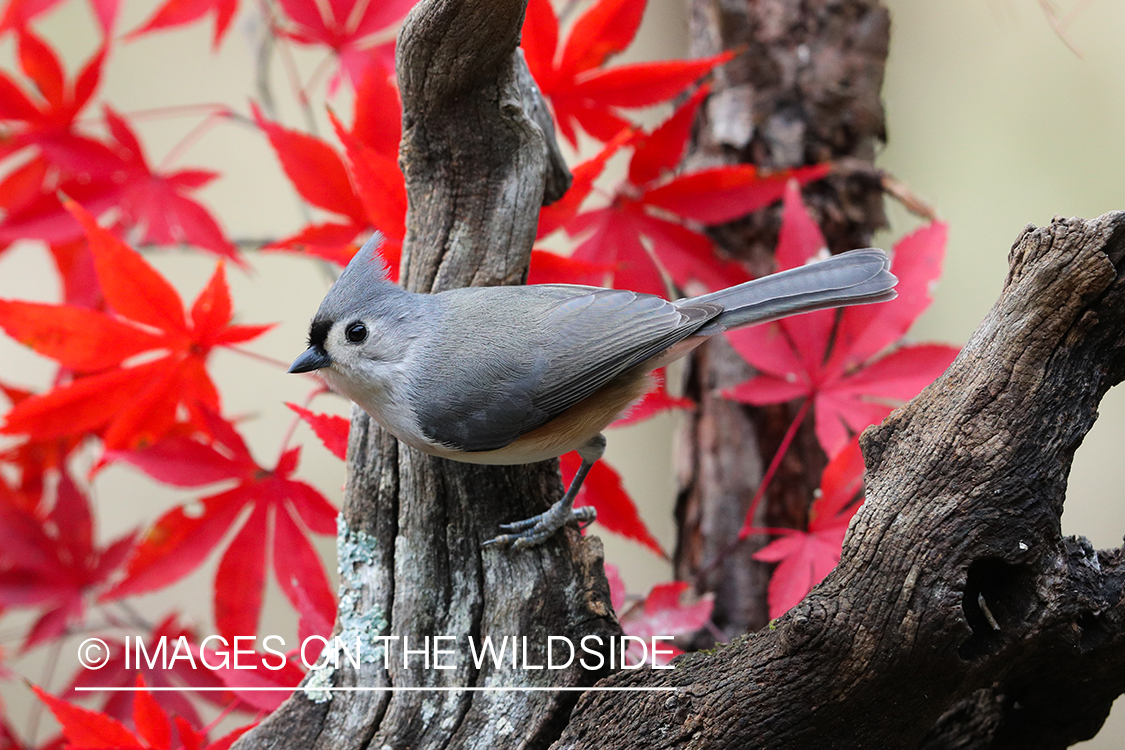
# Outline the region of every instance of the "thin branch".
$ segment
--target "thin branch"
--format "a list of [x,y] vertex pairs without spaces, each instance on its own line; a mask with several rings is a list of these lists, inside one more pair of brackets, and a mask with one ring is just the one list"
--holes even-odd
[[781,442],[770,463],[748,507],[743,525],[737,537],[720,550],[714,558],[695,573],[694,584],[697,588],[701,586],[704,579],[720,565],[747,539],[754,535],[762,533],[774,533],[772,529],[766,530],[755,528],[752,523],[758,507],[777,471],[808,411],[812,399],[805,399],[786,431]]
[[169,150],[161,161],[158,169],[166,170],[192,145],[213,128],[219,121],[229,119],[229,110],[211,112],[198,123]]
[[1060,19],[1049,0],[1038,0],[1039,4],[1052,28],[1061,41],[1079,58],[1083,58],[1082,52],[1070,38],[1067,32],[1069,25],[1084,8],[1089,4],[1090,0],[1081,0],[1064,19]]

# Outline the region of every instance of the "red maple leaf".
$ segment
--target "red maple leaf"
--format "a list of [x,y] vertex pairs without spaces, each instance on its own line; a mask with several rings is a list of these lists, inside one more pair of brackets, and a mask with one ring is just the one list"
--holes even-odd
[[101,548],[94,542],[94,523],[88,498],[66,471],[59,471],[52,507],[46,511],[39,507],[32,509],[11,503],[0,492],[0,609],[8,607],[41,607],[44,611],[30,628],[23,645],[25,649],[60,636],[70,624],[84,617],[87,596],[102,586],[124,561],[133,543],[134,534],[130,533]]
[[[0,17],[0,33],[10,29],[23,30],[33,20],[51,10],[63,0],[8,0]],[[90,0],[89,4],[105,38],[111,37],[119,7],[119,0]]]
[[[667,556],[659,543],[647,528],[640,516],[635,505],[623,487],[620,475],[604,460],[599,460],[591,468],[579,492],[575,503],[576,507],[591,505],[597,510],[597,519],[607,530],[638,542],[661,557]],[[570,452],[560,457],[560,468],[564,486],[570,485],[581,463],[581,459],[576,452]]]
[[[714,594],[708,593],[688,603],[684,603],[684,596],[690,587],[687,582],[675,581],[655,585],[644,599],[625,609],[626,599],[625,588],[616,566],[606,563],[605,568],[610,587],[612,605],[619,614],[620,623],[625,634],[645,640],[651,649],[653,636],[673,636],[691,634],[705,626],[710,619],[714,604]],[[657,643],[657,649],[663,653],[655,658],[655,663],[664,664],[684,652],[666,641]],[[651,651],[646,656],[637,644],[630,643],[628,652],[631,665],[642,659],[653,664],[654,655]]]
[[336,415],[317,413],[295,404],[286,402],[287,406],[297,414],[299,418],[309,425],[316,435],[330,452],[341,460],[345,460],[350,426],[350,422],[346,418]]
[[570,236],[584,236],[572,255],[578,260],[608,264],[614,269],[609,279],[612,286],[664,296],[668,294],[668,278],[679,289],[698,287],[713,289],[734,285],[751,278],[740,264],[715,257],[713,241],[691,226],[727,222],[779,200],[789,178],[804,183],[824,177],[829,171],[828,165],[817,165],[763,176],[751,165],[724,166],[678,175],[672,173],[684,153],[694,115],[708,92],[702,87],[653,133],[639,133],[629,141],[634,150],[626,179],[616,190],[609,205],[580,213],[563,225]]
[[99,172],[86,171],[67,175],[55,185],[46,185],[41,193],[7,214],[0,223],[0,243],[17,239],[39,239],[52,243],[67,243],[81,236],[82,228],[69,214],[59,197],[59,193],[66,195],[97,216],[112,208],[118,212],[115,233],[137,232],[143,243],[160,245],[187,244],[210,251],[244,265],[235,248],[208,210],[187,194],[212,181],[218,173],[192,169],[163,173],[152,169],[136,136],[124,118],[106,107],[103,114],[113,140],[106,149],[112,161],[108,167],[102,165]]
[[[349,169],[357,195],[363,207],[364,215],[371,225],[383,235],[384,241],[381,250],[385,255],[389,247],[394,247],[396,257],[401,251],[401,244],[405,235],[405,218],[407,207],[405,180],[397,162],[397,128],[394,135],[386,134],[388,139],[393,138],[393,144],[388,151],[385,144],[373,145],[358,134],[363,131],[347,131],[333,114],[331,118],[337,136],[344,145]],[[391,87],[383,90],[396,94],[383,105],[371,104],[366,106],[385,107],[394,113],[401,110],[397,95]],[[365,133],[367,137],[374,138],[385,134]],[[367,122],[359,121],[357,127],[368,127]]]
[[31,94],[7,73],[0,71],[0,121],[4,126],[3,137],[0,141],[0,161],[29,150],[31,157],[5,176],[0,191],[0,206],[8,214],[27,210],[45,192],[53,191],[60,179],[75,178],[91,181],[109,177],[119,160],[108,146],[81,133],[77,127],[78,116],[90,101],[98,85],[107,50],[104,46],[88,60],[72,82],[67,83],[59,57],[46,43],[22,25],[18,30],[18,58],[21,69],[37,93]]
[[[181,625],[174,612],[156,625],[146,640],[143,653],[138,652],[135,642],[139,636],[133,636],[133,645],[105,637],[110,656],[98,670],[82,668],[78,670],[64,694],[72,699],[91,694],[103,694],[98,688],[124,688],[134,685],[142,675],[146,684],[161,689],[153,696],[168,713],[184,717],[193,725],[200,726],[202,722],[196,707],[184,694],[192,688],[205,688],[200,697],[220,707],[228,706],[235,699],[232,693],[216,690],[225,684],[207,665],[200,657],[198,635],[192,630]],[[115,690],[107,693],[101,708],[102,713],[124,722],[129,721],[133,702],[131,692]],[[129,647],[133,650],[129,656],[138,658],[126,658]]]
[[330,3],[320,3],[313,0],[279,0],[278,4],[289,22],[279,32],[297,43],[326,46],[338,56],[341,68],[354,85],[358,85],[374,66],[394,70],[392,29],[406,14],[417,0],[382,0],[378,2],[363,0],[336,0]]
[[577,144],[576,125],[601,142],[608,141],[632,124],[619,114],[619,110],[648,107],[671,99],[718,65],[730,59],[734,53],[726,53],[708,58],[640,63],[603,70],[603,66],[609,58],[625,50],[633,41],[645,9],[646,0],[598,0],[576,20],[564,45],[559,51],[559,22],[549,0],[529,0],[521,42],[529,69],[543,93],[550,101],[558,128],[572,145]]
[[[892,270],[899,279],[897,299],[885,303],[809,313],[727,334],[737,352],[761,374],[723,393],[726,397],[758,406],[801,398],[811,399],[815,407],[816,435],[827,455],[834,456],[854,434],[886,417],[896,405],[905,402],[940,375],[958,354],[958,348],[942,345],[902,345],[899,340],[931,301],[930,290],[939,275],[947,231],[946,224],[937,221],[910,234],[894,245]],[[776,258],[780,271],[807,262],[825,247],[824,238],[804,207],[795,184],[787,190]]]
[[126,39],[132,39],[154,31],[172,28],[192,23],[212,11],[215,16],[212,49],[217,49],[221,43],[237,10],[238,0],[167,0],[141,26],[126,34]]
[[[193,422],[200,425],[199,409],[219,410],[219,396],[206,370],[207,357],[215,347],[230,346],[253,339],[271,327],[231,325],[232,309],[222,261],[187,313],[177,291],[135,251],[97,224],[85,210],[71,203],[70,209],[85,228],[103,293],[112,313],[71,306],[0,300],[0,327],[14,338],[80,375],[48,392],[23,399],[8,412],[1,432],[45,440],[96,432],[101,434],[107,448],[113,449],[153,442],[171,430],[183,409]],[[133,364],[137,356],[152,352],[164,354]]]
[[[39,502],[50,479],[51,473],[65,468],[68,458],[83,441],[82,437],[69,436],[61,438],[41,440],[26,438],[10,445],[0,452],[0,463],[8,467],[13,473],[13,484],[9,491],[13,502],[26,509],[34,509]],[[0,389],[13,405],[33,396],[33,392],[0,383]]]
[[[107,458],[129,462],[158,481],[176,486],[196,487],[223,481],[234,482],[234,487],[167,512],[146,531],[128,561],[125,578],[101,598],[109,600],[162,588],[190,573],[216,548],[233,527],[238,527],[221,558],[216,575],[214,593],[215,619],[219,634],[228,638],[256,634],[264,589],[267,561],[272,557],[274,573],[282,592],[298,610],[311,604],[325,621],[334,621],[335,601],[317,554],[307,534],[336,534],[336,509],[312,486],[293,478],[299,459],[299,447],[284,451],[273,468],[260,467],[233,426],[213,415],[207,415],[208,426],[204,436],[171,435],[147,448],[110,452]],[[272,536],[272,556],[268,551]]]
[[[398,129],[377,118],[358,114],[352,130],[348,132],[335,117],[331,116],[337,135],[346,147],[347,163],[330,144],[314,136],[286,128],[265,119],[255,106],[254,116],[277,154],[284,171],[301,197],[310,204],[343,219],[309,225],[295,235],[272,243],[266,249],[300,251],[343,265],[355,254],[355,237],[374,228],[385,237],[380,250],[393,280],[397,278],[401,244],[405,234],[406,195],[404,178],[397,164]],[[369,76],[356,99],[367,109],[388,113],[387,117],[398,117],[401,108],[396,91],[377,76]]]
[[826,465],[822,476],[818,496],[811,506],[807,530],[745,528],[743,537],[751,533],[773,533],[783,535],[754,553],[753,557],[758,560],[778,563],[770,579],[768,598],[770,618],[779,617],[795,605],[839,563],[843,540],[850,522],[862,502],[864,465],[857,436]]
[[[171,750],[175,747],[182,747],[186,750],[228,750],[238,737],[253,728],[254,724],[238,728],[212,743],[205,745],[204,734],[195,730],[183,717],[177,716],[173,722],[164,709],[145,688],[144,680],[138,676],[137,689],[134,693],[132,714],[135,733],[115,718],[74,705],[48,693],[37,686],[31,686],[39,699],[44,702],[61,725],[69,747],[75,750]],[[173,723],[178,733],[178,744],[173,744]]]
[[[144,243],[161,245],[186,244],[208,250],[243,264],[234,247],[209,212],[200,203],[186,196],[187,192],[199,189],[217,177],[217,172],[189,169],[166,173],[155,172],[150,166],[139,141],[125,119],[106,106],[105,119],[116,142],[116,151],[121,155],[124,174],[119,191],[115,193],[113,204],[121,213],[120,222],[124,228],[141,230]],[[70,195],[80,199],[81,193],[72,189]]]
[[630,128],[621,131],[612,139],[608,141],[596,155],[578,164],[571,169],[572,181],[566,193],[557,201],[541,208],[537,228],[537,238],[542,238],[567,225],[575,218],[583,203],[593,190],[595,180],[602,174],[609,159],[622,147],[634,140],[636,131]]

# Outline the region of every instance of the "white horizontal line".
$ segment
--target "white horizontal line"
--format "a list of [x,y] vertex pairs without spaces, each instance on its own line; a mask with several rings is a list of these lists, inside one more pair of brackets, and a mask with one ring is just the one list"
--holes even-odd
[[73,690],[91,692],[207,692],[246,691],[261,692],[278,691],[293,692],[297,691],[318,692],[498,692],[506,691],[523,692],[548,692],[552,691],[575,692],[677,692],[679,687],[651,687],[645,686],[627,687],[600,686],[588,687],[565,686],[553,687],[540,686],[510,687],[479,686],[467,687],[423,687],[411,686],[367,687],[363,686],[349,687],[263,687],[253,686],[231,687],[130,687],[112,686],[100,687],[76,686]]

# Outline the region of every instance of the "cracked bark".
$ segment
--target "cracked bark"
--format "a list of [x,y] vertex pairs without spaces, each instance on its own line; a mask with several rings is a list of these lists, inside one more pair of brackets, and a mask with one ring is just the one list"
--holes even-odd
[[691,654],[672,672],[613,676],[608,683],[679,686],[675,696],[643,696],[626,702],[605,693],[585,695],[557,748],[857,748],[861,747],[990,748],[1061,748],[1093,736],[1125,685],[1125,557],[1122,549],[1094,551],[1084,539],[1061,537],[1060,521],[1071,458],[1096,418],[1098,402],[1125,374],[1125,211],[1090,220],[1057,219],[1047,228],[1028,227],[1011,251],[1009,274],[1001,297],[948,371],[906,406],[863,434],[868,499],[849,528],[840,565],[818,588],[774,625],[711,652]]

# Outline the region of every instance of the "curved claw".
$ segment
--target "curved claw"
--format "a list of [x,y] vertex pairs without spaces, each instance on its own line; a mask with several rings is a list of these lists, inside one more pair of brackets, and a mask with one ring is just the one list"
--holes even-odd
[[500,530],[507,532],[484,542],[483,547],[511,545],[512,549],[520,549],[539,545],[553,535],[569,522],[577,521],[582,529],[596,519],[596,510],[591,506],[574,509],[574,502],[585,478],[591,467],[603,454],[605,447],[605,437],[599,434],[578,450],[582,463],[574,479],[562,498],[543,513],[524,520],[500,525]]
[[572,521],[576,522],[583,528],[596,520],[596,510],[591,506],[567,509],[561,499],[546,512],[521,521],[500,525],[501,530],[514,533],[502,534],[484,542],[482,546],[486,547],[510,545],[512,549],[520,549],[537,546],[547,540],[568,523]]

